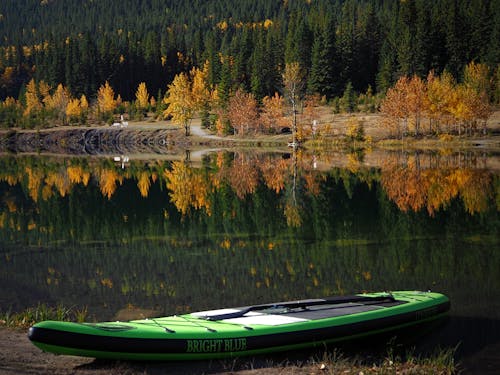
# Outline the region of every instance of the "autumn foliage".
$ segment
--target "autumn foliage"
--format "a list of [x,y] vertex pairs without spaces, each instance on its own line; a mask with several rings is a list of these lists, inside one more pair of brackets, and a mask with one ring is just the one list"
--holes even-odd
[[430,215],[434,215],[438,211],[446,207],[457,197],[461,197],[465,208],[471,215],[486,211],[491,198],[491,192],[489,187],[491,183],[491,175],[482,170],[467,168],[425,168],[421,166],[420,155],[415,155],[404,164],[389,162],[382,170],[381,183],[388,196],[397,206],[401,210],[405,212],[426,210]]
[[[202,68],[193,67],[189,72],[176,75],[163,96],[160,92],[157,98],[150,95],[144,81],[138,85],[133,103],[123,102],[108,81],[100,86],[94,97],[88,99],[85,95],[74,97],[69,89],[61,84],[53,87],[43,81],[30,80],[26,85],[23,97],[18,100],[8,96],[0,105],[0,126],[29,128],[119,121],[120,114],[134,112],[144,116],[148,111],[183,127],[186,135],[190,135],[190,123],[195,116],[202,117],[202,124],[221,135],[230,134],[245,136],[261,133],[271,134],[292,131],[294,140],[300,141],[310,138],[320,138],[329,132],[329,124],[318,124],[320,106],[322,99],[316,94],[304,95],[303,71],[298,63],[286,63],[281,78],[283,97],[276,91],[273,96],[265,96],[259,102],[255,95],[236,85],[225,87],[220,84],[209,84],[211,65],[206,61]],[[495,81],[487,65],[472,62],[466,66],[461,84],[457,82],[450,73],[444,71],[440,76],[431,71],[425,80],[416,75],[400,77],[393,87],[388,89],[380,107],[382,118],[380,125],[390,131],[391,135],[396,137],[448,134],[469,135],[479,131],[486,132],[486,124],[493,111],[487,95],[492,92]],[[356,135],[356,139],[363,139],[362,135]],[[348,134],[348,138],[353,138],[353,134]],[[220,97],[227,94],[227,98]]]
[[[400,137],[411,133],[417,136],[424,134],[456,133],[460,135],[465,132],[470,134],[480,128],[486,131],[486,123],[492,111],[487,94],[489,90],[489,72],[487,66],[471,62],[464,71],[464,82],[458,84],[449,73],[444,72],[441,76],[437,76],[431,71],[425,81],[417,76],[410,77],[404,76],[399,79],[394,86],[387,91],[385,99],[381,103],[381,112],[384,116],[381,124]],[[422,125],[424,120],[428,123],[427,128]]]
[[136,104],[139,109],[147,109],[150,103],[150,96],[147,89],[146,84],[147,83],[141,82],[138,87],[137,91],[136,92]]
[[[52,198],[69,196],[78,185],[83,186],[95,185],[105,198],[111,199],[124,187],[129,195],[130,180],[136,182],[136,195],[147,197],[154,184],[162,184],[162,194],[168,195],[173,206],[182,216],[189,216],[196,210],[208,215],[219,214],[221,208],[219,198],[221,194],[243,203],[263,193],[275,195],[277,208],[282,211],[288,225],[292,227],[304,225],[309,202],[316,197],[322,201],[322,195],[333,193],[322,183],[334,176],[344,181],[346,192],[353,180],[365,181],[368,186],[375,184],[383,189],[378,192],[391,201],[390,205],[404,212],[424,212],[432,217],[458,201],[471,216],[499,209],[498,181],[495,174],[481,167],[476,155],[465,153],[443,156],[421,153],[396,153],[388,155],[386,163],[378,170],[359,166],[350,170],[334,168],[324,171],[315,170],[314,163],[325,164],[329,159],[296,152],[297,157],[285,158],[276,155],[245,152],[227,153],[220,152],[208,158],[206,167],[198,168],[185,161],[149,163],[136,162],[129,168],[123,169],[104,160],[90,163],[72,160],[57,164],[50,163],[45,166],[32,158],[19,159],[14,167],[0,169],[0,182],[11,186],[19,184],[33,202],[38,203]],[[230,205],[225,213],[233,217],[238,214],[238,205]],[[9,210],[15,210],[15,202],[9,201]]]
[[229,108],[228,113],[228,118],[235,130],[235,134],[242,135],[252,132],[256,131],[258,116],[257,102],[252,93],[246,93],[239,88],[230,99],[228,105]]
[[114,111],[121,102],[121,99],[119,95],[115,99],[115,93],[113,89],[107,81],[99,88],[97,98],[97,106],[99,113],[103,116],[108,116],[114,112]]

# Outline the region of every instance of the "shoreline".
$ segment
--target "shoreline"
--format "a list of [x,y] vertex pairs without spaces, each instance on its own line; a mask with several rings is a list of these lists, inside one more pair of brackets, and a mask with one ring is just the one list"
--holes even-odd
[[67,375],[72,374],[80,375],[89,374],[93,375],[116,374],[176,374],[181,375],[201,373],[223,375],[235,374],[246,375],[264,375],[293,374],[298,375],[352,373],[358,374],[365,373],[383,374],[390,373],[400,373],[425,374],[429,373],[452,374],[456,369],[451,352],[444,352],[433,358],[416,358],[411,356],[406,361],[387,356],[365,357],[346,357],[335,350],[321,353],[318,349],[317,355],[310,351],[295,353],[289,358],[287,353],[255,357],[247,357],[224,360],[198,361],[148,362],[116,361],[98,360],[91,358],[57,355],[43,352],[32,344],[27,337],[27,329],[0,327],[0,375],[25,375],[34,373]]
[[[151,152],[155,154],[169,154],[186,150],[221,149],[277,149],[285,152],[290,151],[289,143],[291,139],[291,134],[232,136],[218,136],[201,127],[201,121],[198,117],[191,123],[191,136],[185,136],[183,128],[174,124],[170,121],[132,121],[125,127],[101,125],[87,126],[65,126],[36,130],[16,129],[0,130],[0,152],[25,153],[46,153],[76,155],[102,155],[106,149],[110,153],[117,153],[123,149],[146,153]],[[464,151],[477,150],[487,152],[500,152],[500,111],[495,111],[488,122],[489,135],[478,134],[471,136],[426,136],[418,137],[408,136],[403,139],[392,138],[388,130],[378,125],[379,114],[356,113],[352,114],[362,122],[365,130],[366,141],[348,141],[345,136],[348,116],[331,114],[322,118],[321,122],[333,124],[334,129],[332,134],[320,140],[307,140],[301,145],[304,149],[319,151],[342,151],[356,149],[434,151]]]

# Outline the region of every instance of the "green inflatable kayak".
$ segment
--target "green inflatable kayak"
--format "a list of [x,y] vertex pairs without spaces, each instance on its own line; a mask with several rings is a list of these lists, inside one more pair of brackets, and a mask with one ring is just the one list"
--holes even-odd
[[431,321],[447,313],[450,303],[447,297],[438,293],[414,291],[401,291],[388,293],[375,293],[319,299],[284,302],[199,312],[183,315],[124,322],[78,323],[51,321],[43,321],[30,328],[28,336],[35,345],[44,351],[60,354],[112,359],[137,360],[184,360],[222,358],[267,353],[320,345],[382,333]]

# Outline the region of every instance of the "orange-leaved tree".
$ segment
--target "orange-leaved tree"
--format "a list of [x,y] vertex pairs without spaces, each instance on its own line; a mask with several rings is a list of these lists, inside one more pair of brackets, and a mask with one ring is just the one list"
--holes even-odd
[[422,117],[428,106],[426,83],[422,79],[415,75],[408,81],[406,89],[406,102],[407,107],[412,123],[414,127],[415,134],[417,137],[420,133],[420,126]]
[[[409,80],[407,76],[402,76],[396,83],[394,87],[388,89],[385,99],[382,101],[380,110],[383,115],[391,119],[393,119],[396,125],[398,135],[402,136],[406,135],[409,115],[409,110],[407,104],[407,88]],[[391,122],[387,122],[386,125],[392,124]]]
[[284,99],[276,91],[273,97],[266,96],[262,100],[262,107],[260,117],[260,121],[262,125],[264,130],[271,133],[278,133],[282,128],[286,126],[286,120],[284,116]]
[[228,118],[237,135],[242,135],[247,133],[251,130],[255,130],[258,118],[257,102],[252,93],[245,93],[242,89],[238,89],[233,96],[229,99],[227,113]]

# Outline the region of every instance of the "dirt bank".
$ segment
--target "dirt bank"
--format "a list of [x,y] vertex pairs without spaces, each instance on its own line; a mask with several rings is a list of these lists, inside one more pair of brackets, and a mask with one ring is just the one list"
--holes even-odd
[[[147,121],[131,122],[125,127],[104,126],[82,127],[61,127],[46,129],[40,131],[22,130],[0,131],[0,152],[27,153],[70,155],[149,154],[164,155],[182,153],[187,149],[194,150],[201,149],[250,147],[257,148],[281,148],[286,150],[291,138],[291,134],[233,136],[219,137],[202,128],[200,119],[194,119],[191,126],[191,136],[185,137],[184,130],[168,121]],[[323,111],[320,121],[320,126],[330,126],[330,134],[320,146],[328,148],[330,144],[338,144],[338,140],[342,140],[347,130],[349,120],[353,115],[363,124],[365,135],[372,140],[369,148],[381,148],[388,149],[401,147],[426,150],[439,149],[476,149],[495,151],[500,149],[500,111],[495,111],[488,121],[489,134],[484,136],[480,134],[469,137],[452,137],[448,140],[432,137],[415,138],[407,136],[404,141],[392,139],[389,131],[380,125],[380,114],[373,114],[335,115],[328,111]]]
[[259,374],[305,374],[324,373],[320,368],[320,364],[301,367],[292,364],[284,365],[277,363],[272,364],[264,362],[260,363],[250,360],[218,361],[204,361],[159,363],[100,361],[92,359],[69,356],[58,356],[43,352],[34,346],[28,339],[26,330],[0,328],[0,375],[46,374],[63,375],[75,374],[79,375],[88,374],[96,375],[113,374],[177,374],[181,375],[196,374],[231,374],[237,372],[242,375]]
[[102,375],[165,374],[178,375],[202,374],[275,375],[307,375],[360,374],[440,374],[445,375],[454,373],[453,352],[441,353],[434,359],[420,359],[413,357],[406,362],[388,358],[382,354],[376,358],[369,354],[357,354],[355,358],[348,358],[334,351],[325,354],[321,351],[307,352],[278,353],[271,356],[228,360],[169,362],[124,362],[97,360],[70,356],[58,356],[43,352],[30,343],[25,330],[0,327],[0,375],[48,374],[53,375]]

